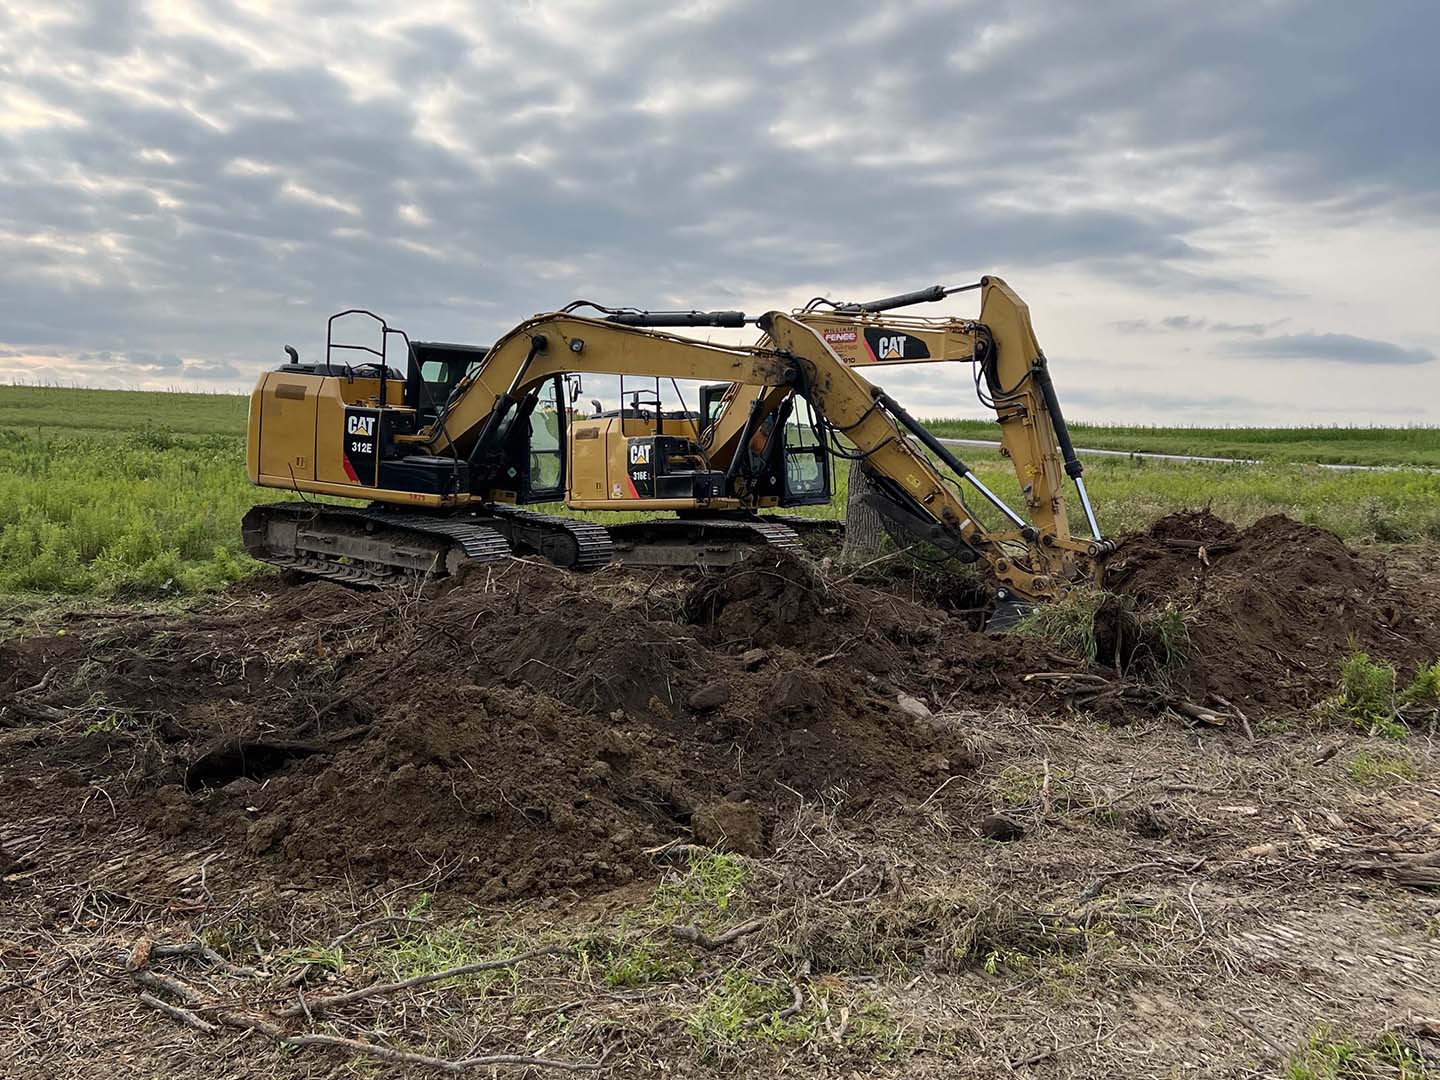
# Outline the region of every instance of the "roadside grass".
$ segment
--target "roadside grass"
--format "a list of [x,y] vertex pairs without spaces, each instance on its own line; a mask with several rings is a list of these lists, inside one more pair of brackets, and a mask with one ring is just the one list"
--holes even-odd
[[[245,396],[0,386],[0,594],[65,595],[142,599],[192,595],[265,571],[241,550],[238,521],[253,503],[291,498],[281,490],[251,488],[244,474]],[[1107,535],[1143,528],[1161,516],[1180,509],[1204,507],[1243,526],[1274,512],[1331,528],[1347,539],[1388,543],[1440,538],[1440,472],[1339,473],[1291,465],[1242,466],[1176,465],[1101,458],[1087,463],[1087,480]],[[1146,449],[1219,453],[1224,438],[1250,438],[1273,459],[1315,458],[1317,445],[1355,457],[1397,457],[1440,464],[1440,429],[1153,429],[1074,425],[1095,446],[1140,439]],[[978,478],[1016,507],[1023,505],[1010,464],[993,451],[962,451]],[[848,463],[836,460],[833,481],[837,496],[829,506],[798,509],[804,516],[843,517]],[[980,421],[936,421],[936,429],[993,438],[996,426]],[[982,499],[966,493],[982,522],[998,523]],[[1080,510],[1070,499],[1071,528],[1084,534]],[[607,521],[632,520],[645,515],[614,514]]]
[[[1338,464],[1440,466],[1440,427],[1422,426],[1397,427],[1325,426],[1286,428],[1153,426],[1072,422],[1067,425],[1077,446],[1098,449],[1236,458],[1280,463],[1311,462]],[[995,423],[981,419],[939,419],[927,421],[927,426],[943,437],[991,440],[997,438]],[[1059,386],[1063,402],[1064,385]]]

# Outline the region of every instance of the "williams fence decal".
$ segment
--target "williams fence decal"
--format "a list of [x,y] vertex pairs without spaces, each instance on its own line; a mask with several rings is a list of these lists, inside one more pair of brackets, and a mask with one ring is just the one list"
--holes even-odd
[[928,347],[923,339],[897,331],[879,327],[867,327],[864,331],[866,342],[872,354],[877,361],[898,361],[919,360],[931,358]]
[[346,407],[345,413],[345,429],[343,462],[346,474],[354,482],[374,486],[376,477],[377,445],[379,433],[379,414],[377,410]]

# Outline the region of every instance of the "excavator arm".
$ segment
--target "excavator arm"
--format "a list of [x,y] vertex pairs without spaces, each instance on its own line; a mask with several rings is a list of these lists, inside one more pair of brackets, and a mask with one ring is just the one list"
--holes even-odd
[[[1073,479],[1093,542],[1103,539],[1083,479],[1083,467],[1074,450],[1043,351],[1037,343],[1027,304],[999,277],[988,276],[980,279],[981,311],[977,320],[928,318],[893,314],[892,308],[941,298],[953,291],[939,287],[865,304],[837,305],[828,310],[812,308],[798,314],[800,319],[818,331],[848,365],[865,368],[940,362],[973,363],[980,369],[976,384],[982,402],[995,411],[1004,456],[1012,461],[1030,519],[1040,533],[1067,545],[1071,542],[1064,490],[1066,477]],[[1075,550],[1088,550],[1092,541],[1079,541]]]

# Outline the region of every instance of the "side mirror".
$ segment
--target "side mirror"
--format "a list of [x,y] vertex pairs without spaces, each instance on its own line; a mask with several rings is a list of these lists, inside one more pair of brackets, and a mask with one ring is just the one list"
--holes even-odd
[[582,382],[580,376],[575,376],[569,380],[569,400],[572,405],[578,401],[582,386]]

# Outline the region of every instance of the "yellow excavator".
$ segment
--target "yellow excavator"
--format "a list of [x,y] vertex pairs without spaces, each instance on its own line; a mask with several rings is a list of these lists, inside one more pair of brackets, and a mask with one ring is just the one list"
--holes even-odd
[[[262,376],[251,398],[247,463],[251,481],[261,486],[368,501],[366,508],[304,502],[256,506],[243,521],[245,545],[257,558],[312,574],[374,584],[405,574],[453,573],[466,563],[532,552],[574,569],[591,569],[620,558],[627,563],[724,563],[727,553],[759,544],[799,546],[791,527],[757,510],[829,501],[832,455],[848,456],[870,479],[873,504],[891,524],[961,561],[983,559],[998,582],[1019,600],[1049,599],[1095,577],[1104,550],[1026,307],[998,277],[982,280],[982,317],[975,322],[907,319],[880,314],[936,290],[857,305],[815,303],[798,313],[771,312],[752,320],[737,312],[660,313],[598,308],[598,317],[579,314],[585,302],[526,320],[488,348],[413,341],[369,312],[353,310],[331,317],[324,364],[303,364],[289,346],[290,362]],[[938,359],[971,359],[981,374],[1034,521],[1027,521],[995,495],[939,440],[857,370],[866,364],[915,359],[922,348]],[[573,409],[583,374],[706,382],[699,413],[664,413],[659,399],[584,418]],[[519,508],[563,499],[573,511],[672,511],[673,518],[612,526]],[[708,344],[669,332],[682,327],[745,325],[754,321],[765,336],[754,346]],[[1062,490],[1065,471],[1076,479],[1092,530],[1089,540],[1070,535]],[[380,348],[335,341],[336,322],[350,315],[376,320]],[[1005,521],[997,530],[981,524],[962,495],[963,481]],[[390,344],[398,337],[407,358],[403,374],[386,363]],[[337,352],[362,354],[359,365],[334,361]]]

